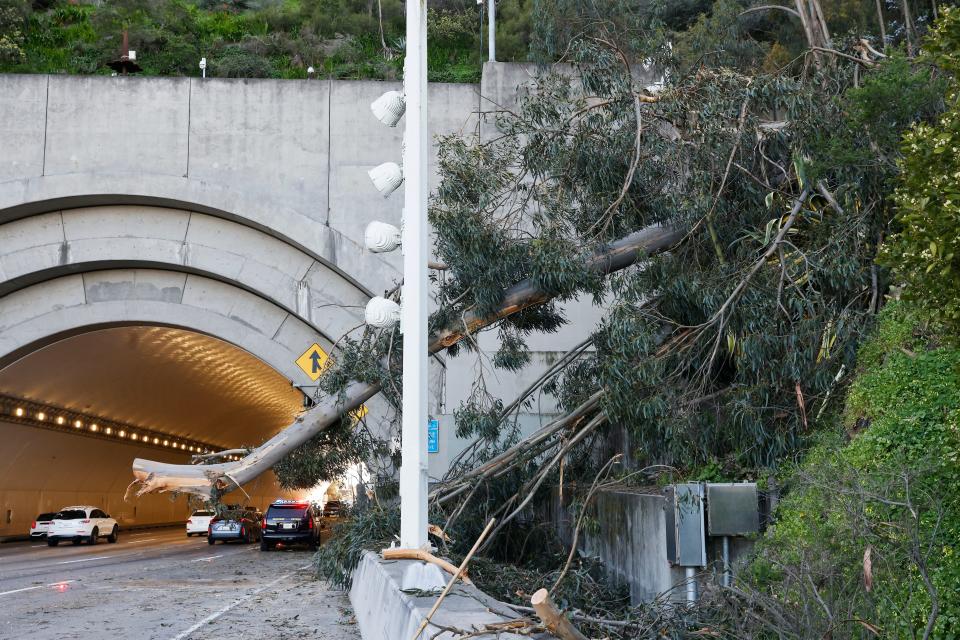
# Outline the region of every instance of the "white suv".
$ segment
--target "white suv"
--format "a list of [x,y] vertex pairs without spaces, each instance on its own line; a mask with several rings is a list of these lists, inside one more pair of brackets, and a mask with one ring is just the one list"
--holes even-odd
[[117,522],[102,510],[92,506],[70,506],[62,509],[55,515],[48,529],[47,540],[49,546],[57,546],[61,540],[70,540],[76,545],[85,540],[90,544],[96,544],[99,538],[104,537],[111,543],[115,543],[118,538],[118,527]]
[[205,510],[197,510],[192,513],[186,523],[186,535],[189,537],[195,534],[200,535],[207,535],[211,519],[216,515],[213,511]]

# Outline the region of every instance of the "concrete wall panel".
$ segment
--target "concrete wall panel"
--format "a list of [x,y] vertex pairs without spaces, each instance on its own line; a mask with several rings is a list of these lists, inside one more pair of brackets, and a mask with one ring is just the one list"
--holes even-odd
[[58,211],[52,213],[39,215],[9,223],[0,227],[0,281],[8,281],[39,270],[46,269],[61,263],[64,237],[61,215]]
[[226,284],[193,275],[187,277],[183,298],[183,304],[213,311],[247,326],[258,333],[271,337],[276,334],[288,313],[252,294],[240,291]]
[[73,275],[54,280],[39,288],[33,287],[15,292],[0,299],[0,345],[4,343],[6,338],[15,327],[30,323],[40,316],[67,308],[83,305],[86,300],[82,275]]
[[151,78],[150,82],[132,82],[123,77],[83,76],[51,76],[47,111],[45,175],[77,173],[186,175],[187,169],[190,78]]
[[43,172],[45,127],[48,76],[24,76],[0,75],[0,153],[0,181],[25,176],[40,176]]
[[172,241],[179,243],[184,241],[190,221],[190,212],[166,208],[128,205],[121,207],[90,207],[71,209],[62,214],[66,240],[70,242],[87,239],[116,238],[147,238]]
[[102,302],[129,301],[139,302],[143,301],[162,302],[176,304],[183,302],[188,275],[170,271],[135,270],[131,269],[99,271],[82,274],[85,296],[85,304],[94,304]]
[[190,105],[190,161],[189,176],[194,179],[235,185],[252,198],[281,199],[315,221],[324,222],[326,210],[329,85],[324,82],[278,82],[249,79],[210,79],[192,82]]

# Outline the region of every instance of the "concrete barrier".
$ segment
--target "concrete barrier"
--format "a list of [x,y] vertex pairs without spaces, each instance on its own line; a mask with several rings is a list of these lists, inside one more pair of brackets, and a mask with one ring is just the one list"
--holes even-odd
[[[383,560],[377,553],[365,552],[354,574],[350,598],[363,640],[411,640],[450,577],[434,565],[414,560]],[[488,624],[502,622],[519,617],[511,608],[487,595],[472,585],[458,583],[449,593],[425,630],[418,636],[417,640],[458,638],[460,634],[452,630],[478,631]],[[495,633],[495,637],[506,640],[534,637],[547,638],[545,635],[523,636],[512,633]]]

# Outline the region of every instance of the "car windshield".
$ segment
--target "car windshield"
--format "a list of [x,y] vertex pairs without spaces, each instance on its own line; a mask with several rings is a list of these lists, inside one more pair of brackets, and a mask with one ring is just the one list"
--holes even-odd
[[194,516],[200,517],[213,516],[213,512],[209,511],[197,511],[192,514]]
[[54,513],[43,513],[39,515],[38,515],[36,519],[38,521],[48,521],[53,519],[57,515]]
[[288,505],[272,505],[269,509],[266,516],[268,518],[276,517],[287,518],[302,518],[306,514],[307,506],[300,504],[290,504]]
[[61,520],[66,520],[85,519],[87,516],[85,510],[63,510],[54,515],[54,519]]

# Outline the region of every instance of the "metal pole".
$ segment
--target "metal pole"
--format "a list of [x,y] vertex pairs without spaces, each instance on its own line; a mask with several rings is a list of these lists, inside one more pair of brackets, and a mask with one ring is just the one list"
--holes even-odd
[[401,519],[400,542],[402,548],[417,549],[428,545],[426,436],[427,420],[427,296],[428,292],[427,175],[428,140],[427,131],[427,0],[407,0],[406,5],[406,53],[404,79],[406,106],[406,123],[403,158],[405,185],[402,240],[404,282],[402,291],[401,330],[403,335],[402,458],[400,473]]
[[685,567],[686,587],[686,598],[687,602],[696,602],[698,598],[698,585],[696,579],[696,567]]
[[496,61],[496,5],[495,0],[488,0],[488,43],[489,61]]
[[725,588],[731,586],[730,553],[729,536],[722,536],[722,557],[723,567],[722,584]]

